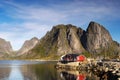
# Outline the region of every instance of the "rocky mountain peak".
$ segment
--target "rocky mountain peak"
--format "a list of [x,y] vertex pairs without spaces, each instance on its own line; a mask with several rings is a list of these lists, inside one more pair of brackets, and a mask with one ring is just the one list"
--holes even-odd
[[87,50],[91,52],[94,52],[102,48],[107,47],[112,43],[112,40],[111,35],[110,35],[108,30],[106,29],[104,29],[106,28],[101,25],[95,22],[90,22],[90,23],[87,29],[86,34],[86,40],[87,38],[86,44]]
[[21,48],[17,53],[19,54],[17,55],[21,55],[27,52],[35,46],[39,41],[39,39],[35,37],[31,38],[33,39],[27,40],[26,40]]
[[53,27],[51,31],[47,32],[47,34],[41,39],[39,44],[36,46],[34,46],[36,47],[29,52],[33,53],[31,52],[36,52],[36,51],[40,54],[45,56],[46,55],[52,55],[50,54],[60,55],[70,53],[80,53],[84,51],[84,49],[82,45],[79,37],[82,35],[82,31],[84,31],[80,28],[78,28],[75,26],[70,24],[66,25],[60,24],[61,25],[57,25]]
[[92,21],[92,22],[89,23],[88,27],[86,32],[90,34],[98,34],[102,32],[106,33],[110,35],[108,30],[106,29],[104,28],[106,27],[104,27],[98,23]]
[[[24,47],[26,47],[24,51],[26,50],[27,56],[27,57],[31,58],[33,57],[37,58],[50,57],[54,57],[54,58],[64,54],[72,53],[76,53],[85,54],[83,53],[90,55],[90,53],[94,53],[95,54],[99,53],[99,54],[103,55],[107,52],[109,56],[115,54],[120,54],[120,48],[118,43],[113,41],[109,32],[105,27],[97,23],[92,21],[88,26],[88,29],[87,27],[86,31],[79,27],[73,26],[75,25],[68,24],[66,25],[62,24],[54,26],[51,31],[47,32],[45,36],[41,39],[39,41],[34,47],[32,45],[32,48],[29,48],[30,44],[27,49],[26,43],[28,46],[29,42],[29,39],[23,46]],[[30,40],[31,42],[32,40],[32,39]],[[34,42],[34,39],[33,40]],[[28,49],[30,50],[27,50]]]
[[0,57],[6,54],[10,54],[13,50],[11,45],[9,41],[3,40],[5,39],[0,38]]
[[84,47],[83,49],[82,45],[80,41],[80,38],[79,38],[82,34],[82,29],[81,28],[77,28],[76,26],[69,24],[65,25],[58,25],[54,27],[59,28],[59,32],[56,33],[58,33],[57,37],[58,35],[57,39],[58,43],[57,42],[58,49],[57,53],[61,54],[66,53],[80,53],[84,51]]

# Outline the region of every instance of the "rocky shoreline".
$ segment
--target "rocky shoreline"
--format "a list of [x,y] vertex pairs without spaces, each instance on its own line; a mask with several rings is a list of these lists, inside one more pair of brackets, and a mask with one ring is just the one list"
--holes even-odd
[[[93,73],[101,78],[99,79],[102,80],[100,79],[104,80],[115,80],[111,78],[113,77],[118,80],[120,80],[120,62],[118,61],[119,62],[109,61],[90,61],[88,62],[72,62],[64,64],[63,64],[59,62],[57,63],[56,68],[59,69],[65,69],[66,71],[69,70],[75,70],[82,71],[82,70],[94,72]],[[112,79],[109,79],[110,78]]]
[[[104,62],[97,62],[97,64],[91,64],[93,65],[86,67],[89,69],[95,74],[101,77],[101,79],[110,80],[113,80],[111,76],[113,76],[115,76],[113,77],[119,80],[120,80],[120,62],[116,62],[106,61]],[[109,78],[111,77],[111,79]]]

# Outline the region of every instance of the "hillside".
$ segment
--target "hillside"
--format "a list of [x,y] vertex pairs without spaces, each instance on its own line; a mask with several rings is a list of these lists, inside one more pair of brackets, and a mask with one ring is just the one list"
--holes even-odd
[[9,58],[10,59],[58,59],[61,55],[70,53],[74,53],[83,54],[88,57],[92,57],[97,58],[97,57],[108,58],[116,58],[120,57],[120,44],[112,39],[112,38],[108,30],[103,26],[97,23],[92,21],[93,22],[90,22],[86,30],[83,30],[82,28],[75,26],[71,24],[67,24],[67,25],[62,24],[54,26],[53,27],[50,31],[47,32],[45,36],[40,39],[33,37],[32,39],[28,40],[26,40],[20,50],[16,51],[13,51],[11,46],[10,42],[5,40],[1,38],[0,39],[0,58],[3,59]]
[[24,53],[24,55],[30,50],[34,47],[35,47],[35,46],[38,42],[39,41],[38,38],[35,37],[29,40],[26,40],[23,45],[20,49],[21,50],[19,50],[16,52],[17,56],[23,55]]
[[0,58],[3,57],[8,57],[6,56],[11,55],[9,54],[13,52],[13,51],[12,47],[9,41],[3,40],[5,39],[0,38]]
[[94,57],[99,56],[106,57],[110,57],[112,58],[117,56],[117,58],[119,54],[120,56],[120,47],[119,43],[118,43],[114,41],[113,40],[108,30],[104,27],[101,25],[95,22],[90,22],[86,31],[81,28],[70,24],[66,25],[62,25],[64,24],[54,26],[51,31],[47,32],[45,36],[41,39],[39,41],[36,45],[35,47],[28,51],[26,55],[23,55],[25,59],[26,58],[56,58],[64,54],[70,53],[74,53],[85,54],[85,55],[90,57],[90,56]]

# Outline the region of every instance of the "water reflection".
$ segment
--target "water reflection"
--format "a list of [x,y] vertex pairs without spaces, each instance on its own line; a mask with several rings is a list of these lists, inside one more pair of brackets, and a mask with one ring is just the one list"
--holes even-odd
[[[26,65],[24,61],[23,63],[25,64],[22,64],[22,61],[12,61],[14,62],[10,61],[11,62],[7,61],[8,62],[4,61],[5,62],[2,61],[2,63],[0,61],[0,80],[58,80],[57,77],[56,73],[56,69],[54,68],[54,64],[57,64],[53,62],[36,62],[38,63],[34,62],[36,63],[32,62],[33,63],[29,62],[31,63],[27,62]],[[3,63],[4,63],[5,63],[4,65]],[[10,64],[7,64],[8,63]]]
[[9,76],[8,79],[9,80],[24,80],[24,78],[19,68],[19,66],[16,66],[12,65],[11,67],[11,71]]
[[70,73],[63,71],[65,72],[61,72],[61,74],[60,74],[62,79],[67,80],[85,80],[86,78],[87,77],[83,74],[77,74],[79,75],[71,74]]
[[60,69],[62,70],[57,70],[58,74],[61,79],[59,80],[118,80],[119,77],[120,79],[120,77],[115,75],[110,72],[101,72],[97,71],[99,72],[85,71],[78,71],[72,70],[74,71],[68,71],[67,69],[67,71],[63,69],[64,70]]
[[[11,62],[7,61],[8,62],[10,63],[8,64],[2,64],[7,62],[5,61],[3,63],[3,60],[1,65],[1,61],[0,64],[0,80],[117,80],[118,77],[115,78],[115,76],[113,77],[114,76],[108,73],[102,73],[98,72],[98,73],[86,71],[74,71],[76,70],[72,71],[60,70],[60,69],[58,70],[54,67],[56,63],[57,62],[36,62],[38,63],[34,62],[36,63],[32,62],[32,63],[27,62],[23,64],[22,61],[14,61],[14,64],[13,61],[11,65]],[[107,75],[107,79],[103,79],[103,75],[104,76]],[[18,64],[15,64],[16,63]],[[96,74],[93,74],[94,73]]]
[[61,80],[99,80],[99,78],[95,75],[94,75],[91,73],[84,71],[74,71],[76,70],[72,71],[60,70],[58,70],[58,75],[60,76]]
[[45,63],[47,64],[42,64],[38,66],[39,65],[33,65],[31,66],[33,74],[34,72],[37,78],[37,80],[59,80],[57,78],[57,74],[55,73],[57,73],[55,68],[54,67],[54,63]]

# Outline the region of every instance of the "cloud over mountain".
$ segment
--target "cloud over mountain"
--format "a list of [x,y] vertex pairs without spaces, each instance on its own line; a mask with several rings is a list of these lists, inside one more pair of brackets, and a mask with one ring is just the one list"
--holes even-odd
[[[119,41],[120,41],[120,39],[116,36],[114,31],[111,30],[114,28],[110,28],[114,25],[115,29],[117,27],[116,31],[119,30],[120,26],[119,28],[118,26],[120,23],[118,23],[120,19],[120,15],[119,17],[120,11],[118,10],[120,7],[119,2],[110,0],[102,1],[104,0],[98,1],[94,0],[90,1],[86,0],[83,1],[79,0],[63,0],[65,1],[59,0],[46,0],[42,1],[36,0],[27,1],[7,0],[3,0],[5,1],[0,1],[0,24],[0,28],[2,28],[0,31],[1,35],[0,37],[4,38],[11,41],[14,46],[13,48],[16,49],[20,48],[22,44],[26,39],[31,38],[34,36],[36,36],[40,38],[45,35],[45,33],[51,29],[51,27],[50,26],[63,23],[64,24],[70,24],[68,23],[74,24],[78,26],[83,26],[82,28],[86,29],[87,28],[86,25],[92,20],[99,22],[103,24],[108,25],[108,21],[110,24],[110,25],[105,27],[109,27],[109,26],[111,27],[107,29],[111,29],[110,31],[115,39]],[[112,24],[114,23],[117,23],[117,25]],[[19,42],[19,46],[17,43],[14,42]],[[40,35],[37,34],[40,33]],[[21,38],[19,37],[22,36]],[[13,41],[16,40],[18,41]]]

